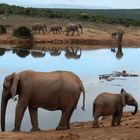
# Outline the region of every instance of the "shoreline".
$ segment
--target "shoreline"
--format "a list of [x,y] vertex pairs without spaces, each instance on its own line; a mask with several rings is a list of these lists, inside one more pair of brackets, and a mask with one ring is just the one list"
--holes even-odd
[[111,127],[111,117],[106,117],[108,118],[99,121],[100,125],[100,127],[98,128],[92,128],[92,121],[77,122],[71,123],[71,129],[65,130],[60,130],[60,131],[52,129],[48,130],[39,131],[33,132],[10,132],[0,132],[0,139],[9,140],[33,140],[37,140],[39,139],[44,140],[48,139],[49,140],[97,140],[101,139],[108,140],[121,140],[125,138],[125,140],[129,140],[131,139],[135,140],[139,140],[140,136],[139,129],[140,131],[140,122],[139,118],[140,114],[140,109],[134,117],[130,112],[124,112],[121,121],[121,126]]
[[[111,38],[111,34],[107,32],[89,28],[88,29],[86,28],[83,34],[79,36],[76,35],[78,34],[74,34],[74,36],[66,36],[65,33],[57,34],[48,34],[50,33],[44,34],[35,34],[33,40],[27,39],[18,39],[20,38],[13,37],[11,33],[0,35],[0,45],[6,44],[12,45],[16,45],[33,44],[33,45],[44,44],[49,46],[52,45],[59,45],[57,46],[64,45],[78,45],[82,46],[87,45],[94,49],[94,46],[100,48],[117,47],[116,44],[116,40],[113,38]],[[130,31],[125,33],[123,39],[122,46],[126,47],[126,46],[131,48],[136,48],[140,47],[140,32],[138,29],[137,33],[133,34],[134,30],[131,34]],[[86,50],[86,47],[85,48]]]

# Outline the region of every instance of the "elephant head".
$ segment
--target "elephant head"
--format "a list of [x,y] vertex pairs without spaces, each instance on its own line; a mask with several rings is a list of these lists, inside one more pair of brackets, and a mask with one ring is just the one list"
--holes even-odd
[[5,131],[5,117],[7,104],[9,99],[12,98],[15,100],[17,98],[15,98],[17,91],[17,87],[19,79],[18,74],[14,73],[10,75],[6,77],[5,77],[3,85],[3,89],[1,101],[1,127],[2,131]]
[[122,100],[123,106],[127,105],[131,105],[136,107],[135,108],[134,112],[132,112],[132,115],[135,115],[137,113],[138,107],[137,101],[136,101],[132,95],[128,93],[123,89],[121,91]]

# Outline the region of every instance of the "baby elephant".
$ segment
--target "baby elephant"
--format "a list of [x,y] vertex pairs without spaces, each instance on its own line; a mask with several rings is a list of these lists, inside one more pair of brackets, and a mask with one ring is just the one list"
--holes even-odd
[[133,113],[132,111],[132,115],[135,115],[138,109],[138,105],[136,100],[134,99],[132,95],[128,93],[123,89],[120,92],[120,94],[116,94],[106,93],[107,92],[102,93],[96,97],[95,101],[93,103],[93,113],[94,119],[93,124],[93,128],[95,128],[99,127],[98,120],[99,117],[102,116],[107,116],[112,115],[112,121],[111,126],[120,125],[121,118],[123,113],[123,107],[127,105],[135,106],[135,109]]

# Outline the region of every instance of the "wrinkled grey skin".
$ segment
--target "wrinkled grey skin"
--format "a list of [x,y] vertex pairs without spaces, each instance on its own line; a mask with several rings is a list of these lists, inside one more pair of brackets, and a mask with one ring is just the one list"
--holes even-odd
[[39,23],[35,23],[37,24],[32,25],[32,31],[36,34],[40,34],[41,30],[43,34],[47,33],[47,28],[45,24]]
[[127,93],[123,88],[120,92],[120,94],[115,94],[107,93],[105,92],[98,95],[93,103],[93,114],[94,118],[93,125],[94,128],[99,127],[98,120],[99,117],[102,116],[107,116],[112,115],[112,121],[111,126],[120,125],[121,118],[123,113],[123,107],[127,105],[135,106],[135,109],[133,113],[132,111],[132,115],[135,115],[138,109],[138,105],[136,100],[134,99],[132,95]]
[[15,122],[13,131],[20,131],[20,128],[21,124],[25,111],[28,107],[30,115],[32,126],[32,131],[36,131],[39,130],[37,112],[39,107],[42,108],[52,111],[56,110],[60,110],[62,111],[62,115],[59,123],[56,129],[59,130],[65,129],[69,129],[70,128],[70,124],[69,124],[71,116],[74,110],[76,109],[77,105],[81,92],[83,92],[83,105],[82,109],[84,110],[85,102],[85,94],[83,85],[79,77],[73,73],[71,72],[62,71],[48,72],[36,72],[28,70],[29,71],[23,71],[19,73],[14,73],[5,77],[3,85],[3,89],[1,101],[1,130],[5,132],[5,117],[7,104],[9,99],[13,98],[15,101],[16,95],[20,95],[19,96],[16,108],[15,118]]
[[59,33],[59,35],[62,31],[62,27],[61,26],[57,24],[53,24],[50,28],[50,29],[49,33],[53,32],[53,34],[55,34]]
[[72,32],[71,36],[72,35],[73,36],[76,31],[78,36],[79,36],[79,31],[78,30],[80,27],[81,31],[81,35],[83,31],[83,30],[82,26],[80,24],[76,24],[71,23],[67,24],[66,29],[66,35],[69,35],[70,32]]
[[[65,52],[65,57],[69,59],[73,58],[74,59],[79,59],[81,56],[82,52],[80,48],[78,46],[75,50],[73,47],[66,47]],[[79,52],[79,53],[78,54],[78,52]]]

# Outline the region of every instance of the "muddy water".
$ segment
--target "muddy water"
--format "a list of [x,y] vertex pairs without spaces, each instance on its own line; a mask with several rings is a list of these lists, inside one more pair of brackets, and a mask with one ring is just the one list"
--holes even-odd
[[[43,51],[40,56],[39,53],[31,53],[31,51],[27,51],[9,50],[5,50],[7,51],[1,49],[0,52],[0,91],[2,91],[2,86],[3,80],[5,76],[14,72],[19,72],[28,69],[38,71],[45,71],[50,72],[48,71],[63,70],[72,71],[80,77],[83,82],[85,88],[86,94],[86,110],[84,113],[81,109],[82,104],[83,96],[81,95],[77,108],[73,114],[70,122],[75,122],[88,120],[92,120],[92,105],[93,101],[98,94],[104,91],[107,91],[117,93],[123,88],[134,96],[140,105],[140,77],[118,77],[111,81],[100,80],[98,75],[103,74],[108,74],[114,71],[120,71],[125,70],[130,73],[140,74],[140,65],[139,61],[140,53],[140,49],[123,49],[123,55],[120,57],[116,57],[116,53],[111,52],[110,49],[104,49],[88,51],[82,51],[80,56],[80,51],[77,52],[78,57],[66,57],[66,51],[62,51],[57,55],[49,55],[52,54],[48,51]],[[39,124],[41,129],[54,129],[57,125],[59,121],[61,115],[61,111],[56,111],[52,112],[41,109],[39,109]],[[14,118],[16,102],[10,100],[8,104],[6,120],[6,130],[11,130],[14,125]],[[31,127],[30,118],[27,110],[24,117],[21,128],[22,130],[29,131]],[[131,111],[135,108],[129,107],[128,106],[124,108],[124,110]]]

